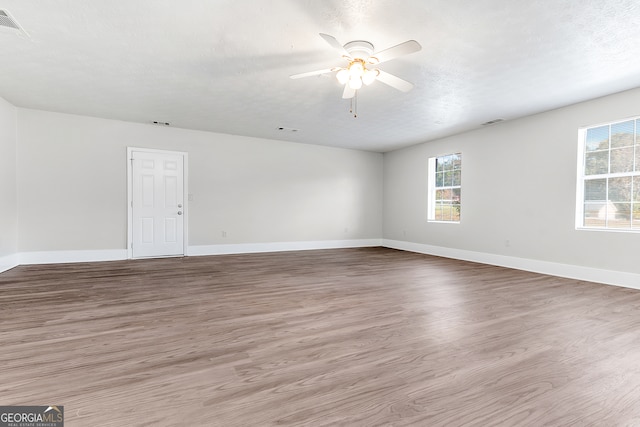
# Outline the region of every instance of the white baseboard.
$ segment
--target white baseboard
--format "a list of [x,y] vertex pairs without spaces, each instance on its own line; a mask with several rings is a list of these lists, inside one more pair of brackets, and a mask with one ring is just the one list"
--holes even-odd
[[123,260],[127,259],[127,249],[115,249],[113,250],[85,250],[63,251],[26,252],[18,253],[18,260],[21,265],[42,264],[69,263],[78,262],[85,262],[108,261]]
[[[355,240],[341,240],[261,243],[189,246],[187,256],[197,256],[290,251],[384,246],[390,248],[505,267],[568,278],[626,287],[640,289],[640,274],[608,270],[500,255],[386,239],[359,239]],[[126,249],[104,250],[27,252],[0,257],[0,273],[20,265],[62,263],[125,260],[128,255]]]
[[188,249],[188,256],[195,256],[253,253],[290,251],[328,249],[364,247],[373,247],[382,245],[382,239],[359,239],[355,240],[340,240],[318,241],[286,242],[258,243],[217,245],[206,245],[190,246]]
[[640,274],[633,273],[599,269],[588,267],[521,258],[442,247],[410,242],[383,239],[382,246],[390,248],[444,257],[493,265],[555,276],[600,283],[631,288],[640,289]]
[[11,254],[13,255],[9,255],[1,257],[0,258],[0,273],[4,272],[18,266],[19,262],[17,254]]
[[[244,244],[189,246],[187,256],[194,256],[251,253],[325,249],[364,247],[381,246],[382,239],[361,239],[355,240],[319,241],[295,242],[256,243]],[[112,250],[92,250],[58,251],[25,252],[0,258],[0,272],[5,271],[19,265],[48,264],[62,263],[107,261],[124,260],[128,259],[128,253],[126,249],[114,249]]]

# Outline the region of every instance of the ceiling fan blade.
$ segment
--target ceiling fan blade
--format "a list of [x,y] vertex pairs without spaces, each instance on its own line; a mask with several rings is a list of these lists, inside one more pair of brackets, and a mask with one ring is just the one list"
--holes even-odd
[[376,79],[383,83],[403,92],[407,92],[411,90],[414,86],[413,84],[394,75],[385,72],[378,69],[379,73]]
[[385,62],[401,56],[413,53],[421,50],[421,46],[416,40],[410,40],[405,42],[373,54],[368,61],[374,64]]
[[335,49],[341,52],[341,55],[346,57],[351,58],[348,52],[344,49],[343,45],[338,42],[336,38],[330,35],[322,33],[318,34],[330,45]]
[[306,77],[317,76],[335,71],[336,70],[335,66],[334,68],[315,71],[314,71],[303,73],[292,75],[289,77],[292,79],[297,79]]
[[345,88],[343,92],[342,98],[345,99],[349,99],[354,97],[356,93],[356,90],[352,89],[349,85],[348,82],[346,85],[345,83]]

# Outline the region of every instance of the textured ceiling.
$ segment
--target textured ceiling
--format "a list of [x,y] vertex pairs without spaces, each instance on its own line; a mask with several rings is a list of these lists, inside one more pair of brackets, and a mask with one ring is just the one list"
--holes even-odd
[[[185,0],[179,1],[157,0],[0,0],[0,9],[8,11],[29,35],[5,29],[0,30],[0,96],[17,106],[137,122],[166,121],[176,127],[383,152],[480,127],[482,123],[498,118],[511,119],[640,86],[640,3],[636,0],[351,0]],[[381,64],[379,68],[416,84],[412,91],[405,94],[379,82],[358,91],[358,118],[349,115],[349,101],[341,99],[342,89],[332,75],[291,80],[288,75],[345,65],[339,54],[319,36],[320,32],[331,34],[342,43],[357,39],[369,40],[378,51],[414,38],[423,46],[422,51]],[[297,132],[279,131],[278,127],[295,128]]]

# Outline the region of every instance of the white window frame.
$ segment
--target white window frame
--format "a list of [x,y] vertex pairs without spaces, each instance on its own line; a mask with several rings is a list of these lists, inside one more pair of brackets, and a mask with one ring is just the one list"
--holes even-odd
[[[427,221],[433,223],[460,224],[461,214],[459,220],[448,220],[436,219],[436,193],[437,189],[460,189],[460,199],[462,199],[461,178],[460,185],[456,186],[436,187],[436,160],[439,158],[445,157],[453,155],[458,155],[462,159],[462,152],[452,152],[450,153],[436,156],[428,158],[428,180],[427,178],[428,186],[428,202]],[[461,166],[460,171],[463,170]]]
[[[607,227],[608,216],[605,218],[605,227],[587,226],[584,225],[584,219],[585,193],[584,195],[585,181],[588,179],[596,179],[640,176],[640,165],[636,165],[636,171],[619,173],[610,173],[594,175],[585,175],[586,164],[586,138],[588,130],[604,126],[609,126],[609,169],[611,165],[611,126],[633,120],[637,122],[635,132],[637,139],[639,130],[637,120],[640,120],[640,116],[636,116],[623,119],[586,126],[579,128],[578,133],[578,146],[576,192],[575,229],[583,231],[598,231],[630,233],[639,233],[640,229],[611,227]],[[633,210],[633,181],[632,179],[631,202],[631,207]],[[634,158],[635,156],[635,150],[640,146],[637,142],[634,146]],[[605,199],[605,203],[608,203],[608,193]],[[633,216],[630,217],[633,225]]]

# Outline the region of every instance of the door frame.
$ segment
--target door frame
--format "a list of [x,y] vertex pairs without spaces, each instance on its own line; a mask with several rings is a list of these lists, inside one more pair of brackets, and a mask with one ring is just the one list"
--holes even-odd
[[132,248],[133,240],[133,167],[132,169],[133,152],[139,152],[165,154],[178,155],[183,156],[183,192],[184,196],[183,207],[183,256],[188,256],[188,216],[189,212],[188,203],[189,198],[188,187],[188,152],[132,147],[127,147],[127,155],[126,159],[127,165],[127,210],[128,214],[127,225],[127,259],[133,259],[133,252]]

